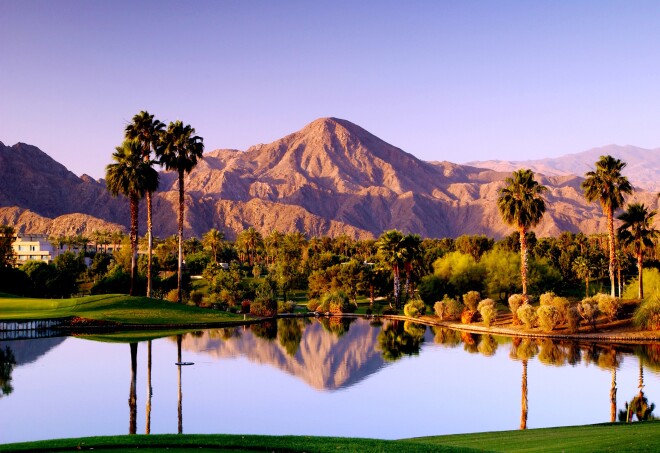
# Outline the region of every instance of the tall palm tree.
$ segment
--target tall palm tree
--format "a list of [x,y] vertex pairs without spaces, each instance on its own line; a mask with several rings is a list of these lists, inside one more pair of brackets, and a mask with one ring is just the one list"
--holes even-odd
[[537,225],[541,220],[546,209],[545,201],[542,196],[543,192],[547,191],[546,187],[540,184],[535,180],[533,171],[526,169],[522,169],[513,172],[512,176],[505,179],[506,186],[499,190],[498,207],[503,220],[508,224],[515,226],[518,230],[520,244],[522,293],[524,304],[528,301],[527,290],[528,255],[527,238],[527,233],[529,229]]
[[660,232],[653,227],[653,221],[657,211],[651,211],[644,204],[636,203],[628,204],[627,210],[616,218],[624,222],[617,230],[617,234],[621,244],[631,246],[637,260],[638,275],[639,281],[639,298],[643,300],[643,282],[642,278],[643,256],[644,250],[648,247],[654,247],[653,239],[658,236]]
[[[152,165],[154,161],[151,159],[152,153],[156,154],[159,147],[160,136],[165,126],[162,122],[156,119],[146,111],[142,111],[133,117],[132,122],[127,125],[125,129],[125,135],[127,139],[132,139],[136,140],[140,143],[142,150],[142,157],[145,163]],[[148,241],[147,254],[148,258],[147,269],[147,297],[151,297],[152,281],[152,264],[153,242],[152,229],[153,231],[152,210],[152,194],[157,188],[146,192],[147,216],[147,231]]]
[[392,269],[393,275],[393,286],[395,306],[398,310],[400,307],[400,272],[401,268],[404,264],[406,254],[404,237],[402,233],[396,230],[390,230],[383,233],[377,241],[377,255]]
[[263,239],[261,233],[257,231],[254,227],[250,227],[239,234],[237,239],[237,243],[241,244],[245,250],[249,260],[249,264],[253,266],[255,257],[257,250],[263,247]]
[[185,190],[184,185],[184,175],[191,172],[201,158],[204,150],[203,138],[195,135],[196,130],[189,125],[184,125],[180,120],[169,124],[167,129],[161,134],[160,162],[168,170],[172,170],[178,173],[179,204],[178,229],[178,302],[182,303],[182,279],[183,245],[184,201]]
[[405,250],[404,268],[406,273],[405,292],[408,297],[412,297],[413,289],[411,283],[412,272],[414,265],[419,259],[421,252],[421,243],[422,241],[420,236],[416,234],[408,234],[403,238]]
[[586,179],[582,182],[582,186],[585,197],[589,202],[599,201],[604,212],[607,218],[607,223],[609,247],[609,270],[611,285],[611,296],[615,297],[615,255],[614,232],[614,212],[624,205],[624,195],[633,193],[633,189],[627,178],[620,173],[627,163],[608,155],[606,156],[601,156],[595,165],[595,171],[590,171],[585,174]]
[[217,258],[219,250],[224,240],[224,234],[213,227],[211,230],[210,230],[202,236],[202,242],[205,248],[210,249],[212,254],[214,263],[217,263]]
[[134,295],[137,277],[137,252],[138,230],[138,215],[139,201],[148,191],[153,190],[158,186],[159,173],[142,159],[140,143],[132,140],[125,140],[122,145],[117,147],[111,158],[116,162],[106,166],[106,184],[109,191],[115,196],[121,194],[127,196],[130,202],[131,224],[130,237],[132,257],[131,262],[131,279],[130,294]]

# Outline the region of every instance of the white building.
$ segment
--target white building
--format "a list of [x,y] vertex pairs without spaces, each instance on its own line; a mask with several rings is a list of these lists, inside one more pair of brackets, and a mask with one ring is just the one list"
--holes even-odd
[[22,235],[18,235],[12,246],[17,258],[17,265],[23,265],[27,260],[42,261],[48,263],[52,261],[55,255],[55,251],[53,246],[49,241],[47,235],[43,234],[26,234]]

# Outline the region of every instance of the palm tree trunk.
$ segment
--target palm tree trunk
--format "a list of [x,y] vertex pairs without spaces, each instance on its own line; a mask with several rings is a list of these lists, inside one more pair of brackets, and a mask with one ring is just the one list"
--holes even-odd
[[131,272],[130,295],[135,295],[137,279],[137,249],[138,227],[139,200],[136,195],[130,195],[131,224],[130,238],[131,246]]
[[610,419],[611,423],[616,422],[616,408],[617,410],[616,403],[617,405],[616,397],[617,393],[616,382],[616,369],[617,368],[613,367],[612,372],[612,377],[610,393]]
[[182,272],[183,250],[183,233],[184,211],[184,174],[183,170],[179,170],[179,204],[178,227],[178,273],[177,277],[178,299],[178,303],[182,303]]
[[147,279],[147,283],[146,296],[151,298],[152,282],[152,263],[153,243],[152,230],[153,226],[152,215],[152,193],[148,191],[146,195],[147,213],[147,219],[148,241],[148,248]]
[[609,247],[609,272],[611,284],[611,296],[615,298],[615,277],[614,273],[615,261],[614,229],[613,216],[613,210],[609,207],[607,214],[608,237]]
[[519,234],[521,257],[521,275],[522,291],[523,303],[528,303],[527,286],[528,257],[527,245],[526,230],[525,226],[519,225]]
[[131,363],[131,383],[128,404],[129,402],[129,434],[136,434],[137,399],[136,394],[136,383],[137,361],[137,353],[138,343],[130,343]]
[[643,255],[641,251],[637,253],[637,257],[638,279],[639,280],[638,287],[639,298],[640,300],[644,298],[643,287],[643,268],[642,270],[643,264]]
[[150,434],[151,409],[152,389],[151,380],[152,358],[152,345],[151,340],[149,340],[147,346],[148,355],[147,360],[147,391],[146,414],[146,422],[145,433]]
[[395,308],[398,309],[400,308],[400,283],[399,272],[398,267],[394,267],[394,277],[393,281],[394,289],[393,287],[394,293]]
[[520,429],[527,429],[528,407],[528,397],[527,374],[527,359],[523,359],[522,362],[523,368],[521,390],[522,390],[521,409],[521,414]]

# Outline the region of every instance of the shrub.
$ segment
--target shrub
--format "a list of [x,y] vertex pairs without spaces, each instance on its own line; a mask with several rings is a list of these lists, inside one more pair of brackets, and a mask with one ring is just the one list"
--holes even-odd
[[541,306],[548,305],[552,305],[552,301],[556,296],[554,292],[550,291],[543,294],[539,297],[539,302]]
[[462,296],[464,304],[467,310],[473,311],[477,311],[477,305],[481,299],[479,292],[475,291],[469,291]]
[[389,306],[382,308],[382,315],[396,315],[398,314],[398,310],[394,307]]
[[459,318],[463,309],[463,305],[457,300],[445,295],[442,301],[436,302],[434,305],[434,309],[435,313],[439,316],[441,320],[445,319],[450,320],[455,320]]
[[248,299],[246,299],[241,302],[241,310],[240,312],[245,314],[250,312],[251,301]]
[[645,300],[638,306],[633,315],[633,324],[638,327],[645,329],[656,330],[660,330],[660,299],[657,294]]
[[533,328],[537,321],[537,316],[535,308],[530,304],[522,304],[518,309],[516,313],[520,321],[529,329]]
[[598,310],[606,316],[611,322],[616,320],[618,314],[621,308],[621,303],[620,299],[611,296],[606,294],[599,293],[592,298],[598,305]]
[[407,316],[416,318],[425,314],[426,310],[426,307],[423,301],[420,299],[415,298],[410,300],[404,307],[404,314]]
[[537,311],[538,322],[543,330],[552,331],[559,324],[559,320],[560,316],[558,310],[554,306],[545,304],[539,307]]
[[578,331],[581,317],[577,307],[573,306],[568,308],[566,318],[568,326],[569,331],[573,333]]
[[321,298],[320,305],[318,306],[316,311],[333,313],[338,314],[352,312],[353,307],[350,303],[348,296],[342,291],[333,291],[328,293],[327,293]]
[[568,315],[568,311],[570,306],[570,303],[567,298],[563,297],[555,296],[552,300],[551,304],[557,311],[558,318],[558,322],[561,323],[567,322]]
[[318,308],[320,305],[320,303],[318,299],[310,299],[307,304],[307,309],[311,312],[316,312]]
[[295,309],[295,303],[291,301],[283,302],[285,301],[278,301],[277,313],[293,313]]
[[509,297],[508,302],[509,307],[512,314],[512,324],[517,325],[521,323],[517,315],[517,311],[523,303],[523,296],[520,294],[514,294]]
[[178,289],[173,289],[168,292],[165,297],[165,300],[172,302],[178,302],[178,293],[179,295]]
[[201,291],[193,290],[190,294],[190,299],[196,306],[200,305],[203,299],[203,294]]
[[471,324],[477,312],[476,310],[470,310],[466,308],[462,311],[460,318],[461,319],[461,323],[466,324]]
[[498,311],[495,305],[495,302],[491,299],[485,299],[478,303],[477,310],[479,311],[485,326],[490,327],[497,317]]
[[255,316],[264,317],[271,317],[275,315],[277,310],[277,305],[274,301],[266,300],[254,300],[250,305],[250,314]]
[[598,315],[598,303],[591,298],[586,298],[577,305],[578,311],[581,317],[586,323],[591,325],[594,330],[595,328],[595,321]]

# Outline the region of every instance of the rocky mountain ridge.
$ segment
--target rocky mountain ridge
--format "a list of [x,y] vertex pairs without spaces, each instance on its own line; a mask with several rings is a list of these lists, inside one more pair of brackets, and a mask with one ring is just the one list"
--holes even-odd
[[[500,219],[496,204],[498,192],[509,172],[443,162],[425,162],[382,140],[351,122],[335,118],[322,118],[273,143],[254,146],[245,151],[217,150],[205,153],[199,164],[186,178],[186,199],[185,234],[199,236],[211,228],[223,230],[229,239],[250,225],[265,234],[274,229],[285,232],[301,231],[310,236],[347,234],[355,238],[378,237],[383,231],[394,228],[428,237],[456,237],[462,234],[482,234],[500,238],[513,230]],[[87,233],[98,227],[97,221],[109,222],[104,228],[127,226],[130,221],[126,199],[110,197],[103,183],[84,176],[79,178],[35,147],[23,143],[8,147],[0,143],[0,207],[0,220],[12,221],[24,232],[36,226],[35,214],[54,222],[62,216],[77,214],[65,220],[68,230]],[[538,176],[548,188],[548,209],[543,221],[536,229],[538,235],[556,235],[564,231],[592,233],[603,230],[605,221],[599,206],[585,201],[580,188],[580,176],[555,174]],[[156,236],[164,237],[176,233],[177,193],[176,174],[162,171],[160,188],[154,197],[154,226]],[[639,192],[634,196],[656,209],[659,203],[654,193]],[[141,235],[144,231],[144,211],[142,207]]]

